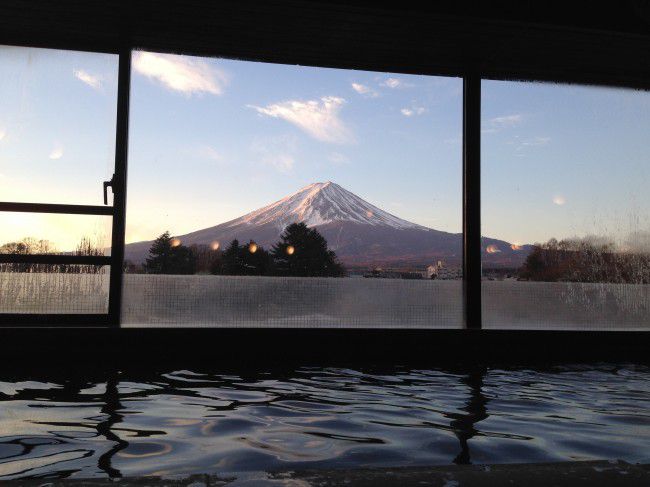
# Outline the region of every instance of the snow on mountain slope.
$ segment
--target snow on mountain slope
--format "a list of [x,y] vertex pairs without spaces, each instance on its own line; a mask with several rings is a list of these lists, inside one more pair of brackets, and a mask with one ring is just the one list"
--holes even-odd
[[398,229],[425,229],[427,228],[404,220],[376,207],[335,183],[329,181],[324,183],[313,183],[286,197],[258,210],[252,212],[230,222],[229,226],[235,226],[243,224],[256,225],[272,224],[282,231],[289,223],[302,222],[311,227],[340,221],[345,221],[376,226],[387,226]]
[[[341,261],[349,265],[395,265],[407,262],[421,265],[439,260],[459,265],[462,259],[462,234],[445,232],[428,228],[397,217],[369,203],[335,183],[329,181],[324,183],[313,183],[271,204],[230,221],[183,235],[178,236],[184,245],[208,245],[218,241],[223,247],[235,239],[241,242],[254,241],[267,249],[279,240],[280,235],[290,223],[301,222],[317,229],[327,239],[329,248],[336,252]],[[528,251],[516,251],[508,242],[484,238],[484,262],[505,265],[520,265]],[[145,260],[152,242],[137,242],[126,246],[125,251],[126,259],[136,263]]]

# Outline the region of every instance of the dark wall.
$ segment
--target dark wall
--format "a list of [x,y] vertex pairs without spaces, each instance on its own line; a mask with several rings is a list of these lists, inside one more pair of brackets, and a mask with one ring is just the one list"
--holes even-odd
[[0,20],[0,43],[54,46],[93,50],[114,50],[131,45],[150,49],[288,63],[377,70],[460,75],[474,71],[491,78],[535,79],[650,87],[650,8],[645,0],[627,0],[603,3],[580,1],[464,1],[396,2],[394,7],[380,7],[380,2],[329,0],[298,1],[294,0],[172,0],[2,0]]

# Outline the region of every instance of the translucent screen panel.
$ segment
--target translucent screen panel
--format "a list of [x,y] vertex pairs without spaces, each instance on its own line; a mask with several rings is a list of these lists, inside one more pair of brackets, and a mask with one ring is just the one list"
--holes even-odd
[[123,318],[124,325],[217,326],[463,327],[460,262],[462,258],[461,137],[462,84],[461,79],[315,68],[134,52],[132,73],[127,223]]
[[104,314],[108,312],[109,270],[108,266],[70,265],[35,264],[0,264],[0,313],[35,314]]
[[532,83],[485,81],[482,85],[482,146],[483,324],[487,328],[621,329],[650,329],[650,141],[650,92]]
[[0,201],[30,202],[37,203],[103,204],[102,182],[110,179],[114,171],[118,55],[17,47],[0,46]]
[[184,323],[199,326],[219,325],[233,327],[259,326],[280,327],[388,327],[423,328],[438,324],[460,323],[463,315],[462,302],[458,297],[462,290],[462,282],[458,280],[426,280],[350,279],[252,276],[212,276],[144,275],[126,274],[124,278],[124,296],[122,316],[125,326],[177,326]]
[[0,212],[0,253],[39,254],[110,255],[112,217],[96,215],[77,215],[11,212]]

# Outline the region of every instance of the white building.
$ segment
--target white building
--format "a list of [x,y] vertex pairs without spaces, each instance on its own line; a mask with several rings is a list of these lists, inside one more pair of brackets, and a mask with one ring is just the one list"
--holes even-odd
[[462,278],[462,270],[458,267],[449,267],[445,265],[443,261],[439,261],[434,265],[428,265],[424,274],[425,278],[430,279],[441,279],[443,280],[458,279]]

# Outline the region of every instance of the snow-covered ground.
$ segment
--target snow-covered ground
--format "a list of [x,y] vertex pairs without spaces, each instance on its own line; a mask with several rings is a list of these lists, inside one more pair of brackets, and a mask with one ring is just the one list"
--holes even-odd
[[[124,280],[122,326],[129,327],[346,327],[461,328],[463,321],[462,281],[339,278],[288,278],[274,277],[135,275],[126,274]],[[544,283],[509,281],[483,281],[483,316],[485,328],[600,329],[650,329],[650,285],[555,283]],[[103,313],[108,307],[108,274],[58,274],[1,273],[0,278],[0,313]]]

